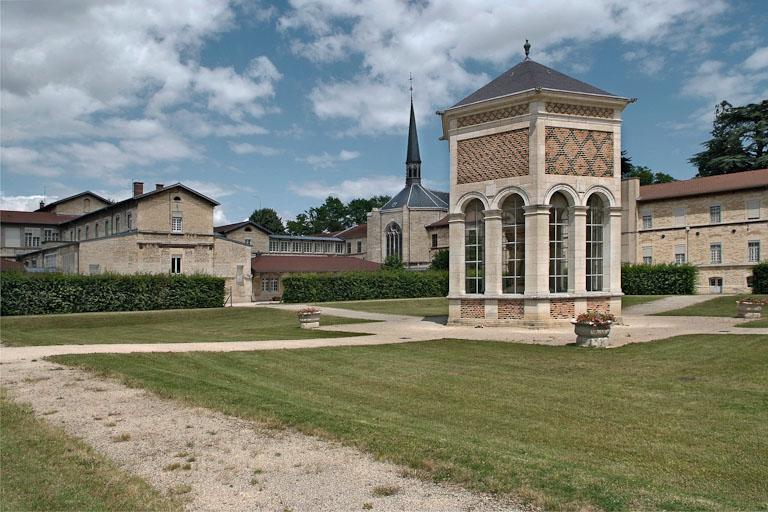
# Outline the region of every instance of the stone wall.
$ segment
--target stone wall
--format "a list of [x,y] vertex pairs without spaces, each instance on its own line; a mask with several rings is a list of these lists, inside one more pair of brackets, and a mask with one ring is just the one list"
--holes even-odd
[[[141,231],[149,231],[170,232],[172,212],[181,212],[183,220],[183,232],[193,234],[203,234],[207,235],[213,233],[213,205],[205,200],[180,188],[160,192],[144,198],[138,202],[136,228]],[[179,197],[181,201],[174,201],[175,197]]]
[[233,240],[244,243],[246,239],[251,239],[251,249],[253,253],[266,253],[269,249],[269,236],[262,231],[252,226],[243,226],[227,233],[225,235],[227,239]]
[[545,172],[549,174],[606,177],[611,177],[614,173],[614,156],[613,133],[605,131],[579,129],[553,126],[546,126]]
[[496,133],[474,138],[465,139],[458,141],[457,158],[457,183],[471,183],[518,176],[526,176],[529,172],[529,138],[527,128]]

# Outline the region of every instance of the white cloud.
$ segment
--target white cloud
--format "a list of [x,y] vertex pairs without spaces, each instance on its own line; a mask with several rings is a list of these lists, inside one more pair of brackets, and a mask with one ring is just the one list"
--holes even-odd
[[193,180],[177,180],[187,186],[217,201],[221,198],[233,195],[236,191],[233,187],[212,182]]
[[[552,0],[532,8],[527,3],[492,0],[425,2],[403,2],[396,0],[290,0],[292,9],[279,18],[278,26],[289,38],[293,52],[319,63],[360,59],[362,71],[355,76],[321,81],[309,94],[315,114],[322,119],[339,118],[349,120],[353,126],[347,133],[392,132],[407,124],[407,116],[402,114],[407,95],[409,70],[416,68],[415,96],[417,115],[423,119],[436,109],[445,107],[491,78],[473,70],[477,62],[490,63],[501,70],[522,59],[522,42],[527,36],[533,44],[533,58],[545,64],[567,60],[577,72],[584,72],[589,63],[575,53],[557,50],[566,41],[570,47],[582,47],[612,39],[639,45],[663,46],[672,51],[703,51],[708,47],[710,36],[718,30],[718,16],[728,8],[724,0],[648,0],[633,2],[618,0],[595,0],[587,3],[568,0]],[[660,69],[664,62],[658,57],[644,62],[649,71]]]
[[46,197],[42,195],[16,196],[5,196],[0,193],[0,209],[7,210],[33,211],[37,209],[41,201],[51,202],[56,200],[56,197]]
[[746,69],[751,70],[757,70],[762,69],[768,67],[768,47],[764,47],[757,50],[751,55],[747,58],[744,64]]
[[218,206],[214,208],[213,222],[214,226],[229,224],[231,223],[229,219],[225,213],[222,206]]
[[236,143],[230,142],[229,145],[230,149],[235,153],[240,155],[249,154],[258,154],[264,156],[275,156],[284,152],[281,149],[263,145],[256,145],[248,143]]
[[342,150],[337,154],[331,154],[324,152],[319,154],[311,155],[296,159],[299,161],[305,162],[314,168],[328,168],[336,166],[338,163],[352,160],[360,157],[361,153],[349,150]]
[[649,76],[656,76],[663,70],[666,63],[664,55],[652,53],[646,49],[639,49],[626,52],[622,56],[625,61],[633,63],[640,71]]
[[328,184],[315,181],[289,185],[289,190],[300,196],[318,199],[323,199],[329,196],[334,196],[346,201],[356,198],[364,198],[379,194],[396,194],[403,186],[403,180],[401,176],[369,176],[351,180],[345,180],[336,184]]

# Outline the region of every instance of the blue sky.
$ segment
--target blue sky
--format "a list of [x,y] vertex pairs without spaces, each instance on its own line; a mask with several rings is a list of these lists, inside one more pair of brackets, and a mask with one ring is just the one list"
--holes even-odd
[[708,137],[714,105],[725,98],[736,105],[768,98],[768,10],[763,0],[594,0],[504,1],[292,0],[274,3],[240,0],[130,1],[96,1],[2,2],[2,139],[0,196],[3,208],[31,208],[45,194],[48,202],[88,188],[116,200],[128,196],[132,179],[152,184],[182,181],[221,201],[216,222],[241,221],[256,207],[273,207],[286,219],[334,194],[346,199],[396,192],[403,183],[408,114],[408,75],[413,72],[424,179],[432,188],[448,189],[448,154],[435,110],[448,107],[521,60],[523,40],[530,39],[533,59],[611,92],[639,99],[624,112],[623,145],[635,162],[683,179],[696,174],[687,160]]

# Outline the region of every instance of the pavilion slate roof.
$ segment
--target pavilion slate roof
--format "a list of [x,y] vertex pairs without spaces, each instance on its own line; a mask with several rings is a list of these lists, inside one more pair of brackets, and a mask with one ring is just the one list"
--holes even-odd
[[448,209],[448,194],[444,192],[433,191],[424,187],[419,183],[413,183],[406,186],[396,195],[381,208],[381,210],[389,210],[401,208],[406,205],[411,208],[427,208]]
[[487,84],[455,104],[453,108],[539,88],[544,89],[616,97],[620,97],[531,60],[527,59],[514,66]]

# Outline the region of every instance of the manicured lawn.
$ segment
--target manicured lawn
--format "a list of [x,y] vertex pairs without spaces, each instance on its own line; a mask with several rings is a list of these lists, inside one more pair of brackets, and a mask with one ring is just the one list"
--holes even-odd
[[740,335],[699,335],[603,350],[474,341],[447,340],[394,345],[259,352],[56,356],[55,361],[122,377],[129,384],[146,388],[158,394],[243,417],[293,426],[303,431],[328,436],[411,468],[416,474],[454,481],[478,490],[511,493],[549,509],[595,507],[610,510],[666,509],[671,510],[754,510],[768,507],[765,485],[768,475],[768,336]]
[[4,392],[0,391],[0,478],[0,511],[55,511],[150,510],[160,511],[183,510],[180,503],[163,497],[143,480],[119,469],[109,460],[99,455],[84,443],[67,435],[63,431],[35,418],[29,407],[17,404],[7,399]]
[[417,298],[415,299],[377,300],[361,301],[333,302],[315,304],[322,309],[323,306],[378,313],[418,316],[424,317],[431,316],[448,316],[448,302],[446,298]]
[[[756,320],[748,321],[744,323],[737,324],[736,327],[753,328],[768,328],[768,318],[763,318]],[[764,309],[764,316],[765,314],[765,307]]]
[[650,302],[654,301],[668,297],[669,296],[663,295],[627,295],[622,297],[622,308],[627,308],[633,306]]
[[[659,313],[659,315],[668,316],[700,316],[723,317],[736,317],[737,311],[736,301],[740,299],[749,298],[768,299],[767,295],[750,295],[726,296],[721,296],[696,304],[680,309]],[[764,307],[763,314],[768,313],[768,309]]]
[[[222,308],[210,309],[109,313],[92,313],[19,317],[4,317],[0,319],[1,336],[2,342],[9,346],[80,344],[119,343],[155,343],[241,341],[255,341],[275,339],[304,339],[311,338],[357,336],[350,333],[300,329],[295,313],[268,308]],[[365,321],[323,316],[321,325],[339,325]]]

